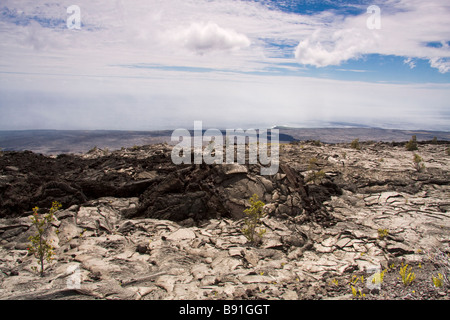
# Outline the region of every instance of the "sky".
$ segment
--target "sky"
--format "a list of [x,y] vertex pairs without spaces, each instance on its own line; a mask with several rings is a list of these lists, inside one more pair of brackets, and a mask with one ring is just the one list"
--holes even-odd
[[450,0],[352,0],[348,1],[290,0],[279,1],[265,0],[115,0],[107,1],[73,0],[68,1],[0,0],[0,130],[52,129],[95,130],[148,130],[192,128],[195,121],[202,121],[204,128],[264,128],[280,125],[299,127],[366,126],[379,128],[450,131]]

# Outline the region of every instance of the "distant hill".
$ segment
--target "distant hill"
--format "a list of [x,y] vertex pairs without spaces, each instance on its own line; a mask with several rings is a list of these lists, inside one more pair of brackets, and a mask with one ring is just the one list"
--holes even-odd
[[445,141],[450,141],[450,132],[415,130],[402,130],[373,128],[364,128],[298,128],[280,129],[280,133],[282,132],[291,136],[296,140],[319,140],[326,143],[341,143],[350,142],[357,138],[361,141],[368,141],[399,142],[409,141],[412,135],[416,135],[418,141],[423,141],[432,140],[435,136],[438,140]]
[[[165,142],[170,143],[172,130],[154,131],[131,131],[97,130],[24,130],[22,131],[0,131],[0,149],[7,151],[20,151],[27,150],[44,154],[79,153],[84,153],[95,147],[103,149],[115,150],[125,147],[139,146]],[[408,141],[412,135],[416,135],[418,141],[431,140],[435,137],[439,140],[450,141],[450,132],[381,129],[377,128],[294,128],[278,127],[280,131],[280,142],[304,141],[309,140],[319,140],[326,143],[338,143],[349,142],[357,138],[361,141],[374,141],[397,142]]]

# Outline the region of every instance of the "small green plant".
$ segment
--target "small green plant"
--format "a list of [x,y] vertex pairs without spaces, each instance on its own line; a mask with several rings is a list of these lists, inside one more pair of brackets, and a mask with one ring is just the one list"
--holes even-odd
[[350,281],[351,284],[355,285],[359,282],[357,281],[361,281],[361,283],[364,283],[364,276],[359,277],[355,275],[353,275],[351,280]]
[[378,272],[373,275],[372,282],[373,284],[377,284],[377,285],[382,283],[383,282],[385,273],[389,270],[386,269],[385,270]]
[[418,150],[417,141],[416,135],[413,135],[410,141],[408,142],[407,142],[406,146],[406,150],[411,151],[413,151]]
[[266,232],[267,229],[261,228],[262,223],[261,219],[266,215],[263,211],[264,203],[258,200],[258,197],[255,193],[250,199],[250,204],[251,204],[250,208],[245,209],[244,212],[246,215],[244,222],[245,226],[241,230],[244,235],[251,243],[255,245],[259,243]]
[[357,290],[354,286],[351,286],[352,293],[354,297],[357,297],[359,294],[359,297],[365,297],[365,295],[366,294],[362,293],[361,289]]
[[415,275],[413,271],[412,273],[412,267],[409,267],[409,270],[408,268],[408,264],[404,265],[404,267],[402,263],[402,267],[400,267],[400,271],[399,272],[401,277],[402,283],[406,286],[410,285],[414,280],[415,279]]
[[322,170],[318,171],[318,159],[314,157],[310,159],[309,158],[308,170],[312,170],[307,175],[305,179],[307,183],[312,182],[316,184],[321,182],[321,181],[326,175],[324,171]]
[[387,229],[378,229],[378,238],[381,240],[388,236],[389,234],[389,230]]
[[449,147],[447,148],[446,149],[446,155],[450,156],[450,147]]
[[432,280],[435,287],[440,288],[438,287],[442,287],[444,278],[442,274],[440,273],[438,273],[438,277],[436,277],[432,276]]
[[320,147],[322,144],[320,140],[314,140],[313,143],[313,145],[318,146]]
[[322,170],[318,171],[314,171],[309,173],[306,178],[306,182],[312,182],[316,184],[320,182],[326,175],[324,171]]
[[[44,274],[44,260],[50,262],[53,258],[54,253],[53,250],[54,249],[50,242],[45,239],[45,235],[47,231],[51,226],[51,224],[54,220],[54,213],[60,209],[62,205],[56,201],[53,202],[49,212],[40,218],[38,212],[39,211],[38,207],[33,208],[33,214],[31,218],[32,224],[36,227],[37,231],[35,235],[28,238],[31,243],[31,245],[28,249],[29,254],[34,254],[37,259],[40,266],[40,272],[41,278]],[[37,271],[36,267],[33,268]]]
[[438,142],[437,137],[434,137],[432,140],[432,144],[436,144],[434,145],[438,144]]
[[413,162],[414,163],[413,165],[417,172],[421,172],[425,169],[425,165],[422,157],[415,153],[414,155]]
[[355,287],[351,286],[351,288],[353,296],[357,297],[355,296],[357,296],[357,291]]
[[82,230],[79,235],[79,238],[83,238],[85,234],[85,232],[88,230],[86,228]]
[[356,139],[352,141],[351,144],[351,148],[358,150],[361,150],[361,147],[359,143],[359,139]]

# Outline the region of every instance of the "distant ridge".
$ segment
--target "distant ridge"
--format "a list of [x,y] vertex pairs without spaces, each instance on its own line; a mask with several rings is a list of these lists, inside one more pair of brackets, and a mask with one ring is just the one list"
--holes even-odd
[[[0,131],[0,148],[5,151],[20,151],[27,150],[43,154],[84,153],[95,147],[103,149],[116,150],[121,148],[160,143],[171,143],[172,130],[142,131],[96,130],[19,130],[17,131]],[[283,126],[275,126],[280,132],[280,142],[319,140],[325,143],[347,143],[357,138],[361,141],[368,141],[399,142],[408,141],[412,135],[416,135],[419,141],[431,140],[435,137],[439,140],[450,141],[450,132],[417,130],[403,130],[355,127],[349,128],[340,127],[336,128],[295,128]]]

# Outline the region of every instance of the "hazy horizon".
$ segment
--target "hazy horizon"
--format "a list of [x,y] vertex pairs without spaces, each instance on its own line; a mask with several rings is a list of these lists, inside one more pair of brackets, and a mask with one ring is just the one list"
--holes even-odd
[[[450,128],[446,127],[441,129],[425,128],[420,128],[388,126],[374,126],[355,124],[337,124],[333,122],[320,124],[316,122],[315,124],[311,124],[270,125],[264,125],[254,126],[256,125],[226,127],[224,126],[203,126],[202,130],[204,131],[208,129],[217,129],[221,130],[232,129],[232,130],[241,129],[245,130],[252,129],[262,130],[263,129],[272,129],[274,128],[286,130],[293,129],[314,129],[318,130],[323,129],[368,129],[383,130],[406,131],[416,131],[439,132],[450,132]],[[85,132],[94,131],[108,131],[131,132],[144,132],[171,131],[182,128],[189,130],[193,130],[194,128],[193,123],[185,126],[171,127],[165,126],[157,128],[140,129],[111,129],[107,128],[97,129],[64,129],[44,128],[34,129],[36,128],[24,129],[0,129],[0,132],[41,131],[68,131],[66,132],[74,131],[78,132],[87,131]]]

